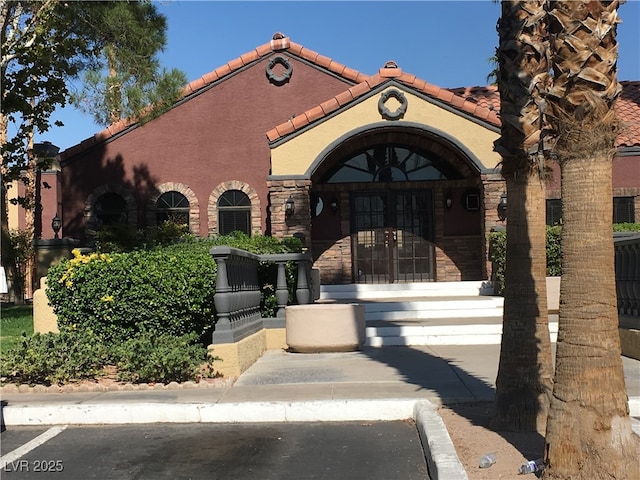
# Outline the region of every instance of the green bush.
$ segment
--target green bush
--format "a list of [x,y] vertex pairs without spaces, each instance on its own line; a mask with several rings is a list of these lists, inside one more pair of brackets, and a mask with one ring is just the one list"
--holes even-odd
[[[158,335],[154,332],[144,332],[139,335],[126,341],[116,348],[118,379],[135,383],[156,382],[160,383],[181,382],[198,379],[202,374],[212,372],[211,364],[213,359],[207,356],[207,349],[197,342],[197,335],[190,334],[177,337],[165,334]],[[207,367],[203,371],[203,364]]]
[[[493,266],[492,279],[494,282],[495,293],[501,295],[504,289],[504,273],[506,253],[506,231],[491,232],[489,239],[489,255]],[[547,268],[547,276],[560,276],[562,273],[561,231],[562,227],[558,226],[547,227],[546,240]],[[620,224],[613,224],[613,232],[631,232],[640,231],[640,224],[632,223],[624,223]]]
[[91,330],[107,344],[119,343],[141,332],[150,331],[178,336],[188,333],[204,334],[211,326],[214,316],[213,296],[215,289],[216,266],[207,249],[196,243],[186,243],[179,245],[147,251],[139,250],[128,253],[111,254],[93,253],[85,256],[74,250],[74,258],[51,268],[48,273],[47,294],[57,316],[59,327],[70,327],[83,331]]
[[616,232],[640,232],[640,224],[636,223],[619,223],[617,224],[613,224],[613,231]]
[[73,380],[92,379],[101,374],[103,365],[108,361],[108,352],[106,346],[90,331],[81,331],[70,329],[64,329],[57,333],[35,334],[29,337],[23,334],[22,340],[19,344],[2,354],[0,366],[1,376],[6,378],[8,382],[31,384],[43,384],[48,385],[66,383]]
[[547,272],[547,276],[560,276],[562,272],[561,267],[562,256],[561,247],[561,226],[553,226],[551,227],[547,227],[546,244]]
[[[298,239],[283,242],[271,237],[250,237],[237,233],[203,240],[184,238],[178,243],[148,250],[136,250],[125,253],[93,253],[84,255],[76,250],[73,258],[51,267],[48,273],[47,294],[57,316],[59,326],[92,331],[107,344],[116,344],[143,332],[150,331],[177,336],[193,333],[203,338],[212,331],[215,312],[214,301],[216,273],[216,265],[208,250],[215,245],[226,245],[260,254],[267,253],[285,253],[301,247]],[[276,308],[273,283],[276,279],[275,265],[266,263],[259,266],[259,279],[263,288],[263,316],[273,316]],[[295,283],[294,265],[288,265],[287,272],[289,289],[292,296]]]

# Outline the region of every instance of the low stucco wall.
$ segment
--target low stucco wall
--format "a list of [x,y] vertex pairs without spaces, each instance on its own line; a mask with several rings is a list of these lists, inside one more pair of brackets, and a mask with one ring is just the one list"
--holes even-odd
[[284,327],[281,329],[263,329],[236,343],[218,344],[213,344],[208,347],[209,354],[220,359],[214,362],[214,370],[225,377],[238,377],[258,360],[264,353],[267,349],[282,349],[286,348]]
[[45,290],[46,290],[46,276],[40,279],[40,288],[33,293],[33,314],[34,332],[38,333],[59,332],[57,321],[57,317],[53,310],[53,308],[49,303]]

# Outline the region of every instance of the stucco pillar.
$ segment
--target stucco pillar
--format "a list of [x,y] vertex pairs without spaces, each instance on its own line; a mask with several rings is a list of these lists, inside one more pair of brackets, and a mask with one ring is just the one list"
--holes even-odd
[[[302,235],[304,239],[304,247],[308,248],[311,236],[311,224],[310,193],[311,181],[307,179],[274,179],[266,181],[269,190],[271,227],[271,235],[279,239]],[[285,209],[286,203],[290,198],[293,202],[294,210],[293,214],[286,214]]]

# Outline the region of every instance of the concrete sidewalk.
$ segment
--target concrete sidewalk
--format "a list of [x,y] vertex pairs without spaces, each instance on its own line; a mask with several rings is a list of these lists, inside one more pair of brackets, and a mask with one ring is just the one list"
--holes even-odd
[[[359,352],[312,354],[293,354],[278,350],[268,351],[231,385],[208,388],[152,389],[137,391],[79,392],[69,393],[7,393],[0,388],[4,425],[38,425],[68,423],[126,423],[214,421],[238,422],[249,421],[294,421],[290,411],[303,403],[315,406],[312,410],[295,414],[295,420],[346,420],[349,415],[345,410],[335,411],[334,404],[383,405],[383,411],[354,411],[354,421],[374,414],[385,420],[403,413],[385,412],[391,402],[412,406],[417,398],[436,404],[493,399],[500,345],[443,345],[438,346],[388,347],[365,347]],[[640,361],[622,356],[632,416],[640,416]]]
[[[393,420],[415,419],[421,435],[432,478],[462,479],[467,478],[436,408],[441,404],[493,399],[500,345],[441,345],[405,347],[364,347],[361,351],[348,353],[294,354],[278,350],[268,351],[231,385],[208,388],[152,389],[136,391],[79,392],[75,393],[0,393],[3,404],[2,412],[4,425],[108,424],[217,422],[221,423],[262,422]],[[640,361],[622,357],[632,417],[640,417]]]

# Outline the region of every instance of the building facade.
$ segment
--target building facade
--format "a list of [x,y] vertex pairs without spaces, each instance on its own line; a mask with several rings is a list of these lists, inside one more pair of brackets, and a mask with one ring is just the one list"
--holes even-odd
[[[56,204],[44,206],[43,238],[53,238],[46,216],[55,211],[62,219],[61,236],[87,242],[91,231],[120,221],[142,229],[169,218],[187,224],[193,235],[208,236],[239,230],[249,234],[300,237],[321,273],[321,283],[374,283],[481,280],[491,277],[486,241],[491,230],[504,224],[496,210],[505,189],[493,143],[500,136],[499,97],[496,87],[444,89],[404,72],[393,62],[388,62],[374,75],[364,75],[277,34],[271,40],[186,86],[184,97],[171,110],[145,124],[121,121],[60,154],[60,169],[47,177],[54,188],[46,193]],[[617,108],[627,127],[618,140],[618,154],[614,162],[614,203],[618,220],[633,221],[640,205],[640,82],[625,82]],[[558,168],[548,187],[548,223],[560,222]]]

